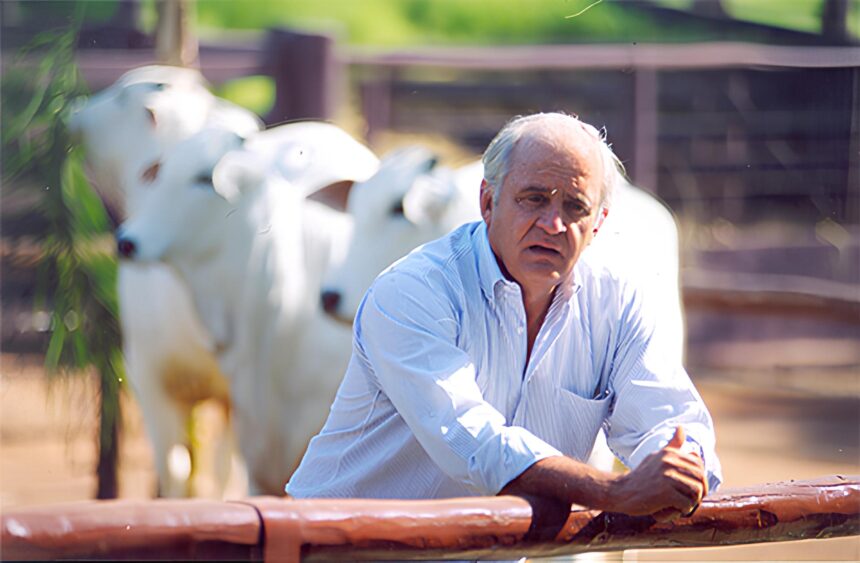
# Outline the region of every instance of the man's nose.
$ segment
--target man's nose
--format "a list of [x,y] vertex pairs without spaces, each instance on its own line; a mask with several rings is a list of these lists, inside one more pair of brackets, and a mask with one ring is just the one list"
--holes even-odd
[[538,219],[538,225],[549,234],[558,234],[566,232],[567,228],[560,210],[557,204],[550,204],[543,210]]

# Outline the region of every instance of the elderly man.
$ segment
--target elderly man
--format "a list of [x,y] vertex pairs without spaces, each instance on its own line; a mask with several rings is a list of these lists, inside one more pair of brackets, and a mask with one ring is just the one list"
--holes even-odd
[[[493,140],[484,155],[485,174],[480,197],[483,222],[464,225],[447,236],[419,248],[381,274],[365,296],[355,320],[353,356],[324,428],[313,440],[286,490],[295,497],[439,498],[474,495],[531,494],[609,511],[668,518],[690,513],[721,480],[710,414],[656,327],[659,305],[644,299],[626,279],[580,257],[608,213],[612,187],[620,174],[614,155],[593,127],[564,114],[540,114],[513,119]],[[609,447],[632,471],[621,475],[603,472],[585,464],[601,426],[606,431]]]

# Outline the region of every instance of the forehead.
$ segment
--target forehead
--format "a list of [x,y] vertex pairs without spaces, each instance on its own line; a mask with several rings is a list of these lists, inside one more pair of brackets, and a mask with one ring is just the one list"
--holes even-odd
[[559,189],[568,192],[577,192],[595,199],[599,197],[603,173],[603,167],[598,140],[589,135],[580,126],[568,127],[534,127],[523,134],[513,147],[510,156],[505,183],[514,185],[515,189],[538,188]]

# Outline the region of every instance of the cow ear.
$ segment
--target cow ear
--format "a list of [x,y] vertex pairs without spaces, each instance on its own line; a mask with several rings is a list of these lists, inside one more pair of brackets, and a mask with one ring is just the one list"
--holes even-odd
[[236,204],[244,195],[258,188],[265,180],[266,175],[265,168],[259,160],[261,160],[246,152],[234,152],[226,155],[218,161],[213,171],[213,185],[215,192],[232,204]]
[[411,222],[417,225],[433,224],[439,222],[448,209],[454,190],[454,186],[450,174],[438,174],[419,176],[403,198],[403,214]]
[[157,123],[158,123],[155,109],[152,104],[150,104],[146,106],[145,105],[144,110],[146,113],[148,120],[153,128],[157,127]]
[[154,182],[157,178],[159,174],[161,165],[160,161],[156,160],[145,169],[141,174],[140,180],[146,184],[150,184]]

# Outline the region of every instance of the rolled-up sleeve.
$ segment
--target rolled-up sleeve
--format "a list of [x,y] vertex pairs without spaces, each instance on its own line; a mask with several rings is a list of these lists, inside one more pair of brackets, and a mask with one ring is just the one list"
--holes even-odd
[[356,328],[361,353],[367,358],[378,386],[391,402],[428,455],[447,475],[479,494],[493,495],[537,461],[561,453],[523,428],[507,425],[504,416],[485,400],[476,381],[476,370],[468,355],[456,345],[461,313],[445,289],[408,274],[391,272],[379,278],[365,299]]
[[722,481],[720,464],[715,451],[716,442],[713,421],[705,405],[686,372],[671,352],[671,343],[666,334],[654,330],[660,303],[643,301],[640,294],[632,293],[622,300],[610,386],[614,388],[616,398],[609,420],[608,444],[620,459],[631,468],[638,466],[648,455],[664,447],[672,437],[677,426],[682,426],[687,436],[688,448],[702,456],[707,470],[709,489],[714,492]]

